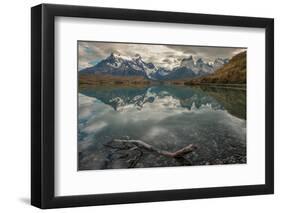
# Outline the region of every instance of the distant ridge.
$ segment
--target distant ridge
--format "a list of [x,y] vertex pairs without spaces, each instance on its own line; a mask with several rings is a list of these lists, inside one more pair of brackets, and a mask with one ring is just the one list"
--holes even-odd
[[226,64],[214,72],[214,73],[207,76],[197,78],[186,82],[186,84],[190,83],[192,84],[207,83],[228,84],[246,84],[246,51],[244,51],[232,57],[232,59]]

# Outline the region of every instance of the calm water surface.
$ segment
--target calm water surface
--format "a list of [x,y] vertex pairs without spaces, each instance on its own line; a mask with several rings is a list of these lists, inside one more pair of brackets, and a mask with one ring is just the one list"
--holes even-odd
[[[246,163],[246,91],[239,89],[231,89],[212,87],[163,86],[153,86],[149,87],[102,87],[80,88],[79,93],[78,154],[78,170],[85,170],[131,168],[139,168],[173,166],[198,165],[229,164]],[[108,145],[114,139],[128,139],[141,140],[157,149],[173,152],[191,144],[196,144],[199,149],[181,158],[173,158],[157,154],[157,153],[117,144],[113,146]]]

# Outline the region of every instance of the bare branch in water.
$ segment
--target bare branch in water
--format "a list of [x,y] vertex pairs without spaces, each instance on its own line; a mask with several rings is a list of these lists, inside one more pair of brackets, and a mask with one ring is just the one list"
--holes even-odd
[[[187,154],[192,152],[196,150],[198,148],[196,145],[192,144],[190,144],[185,147],[174,152],[171,152],[163,150],[158,149],[140,140],[121,139],[114,139],[110,142],[122,143],[123,144],[125,149],[127,148],[127,145],[134,145],[138,147],[139,148],[144,149],[148,151],[154,152],[164,156],[175,158],[180,158]],[[112,148],[116,148],[111,144],[108,144],[106,145]]]

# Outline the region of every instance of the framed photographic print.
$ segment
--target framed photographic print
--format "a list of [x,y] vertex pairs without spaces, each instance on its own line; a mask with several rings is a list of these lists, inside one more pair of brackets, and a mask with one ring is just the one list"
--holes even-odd
[[269,18],[245,17],[121,9],[43,4],[31,8],[32,65],[31,70],[32,107],[31,174],[31,204],[41,208],[52,208],[190,199],[267,194],[274,192],[274,20]]

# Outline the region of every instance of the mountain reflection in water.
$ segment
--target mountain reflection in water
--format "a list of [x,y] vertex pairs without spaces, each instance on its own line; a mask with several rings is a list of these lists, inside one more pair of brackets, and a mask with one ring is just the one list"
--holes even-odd
[[[139,168],[173,166],[246,163],[246,90],[212,87],[168,86],[139,87],[88,87],[79,89],[79,112],[78,135],[78,149],[79,153],[78,170],[113,169],[134,167]],[[125,139],[142,140],[157,149],[174,152],[190,144],[196,144],[198,149],[180,159],[168,157],[144,150],[133,149],[121,150],[106,145],[114,139]]]

